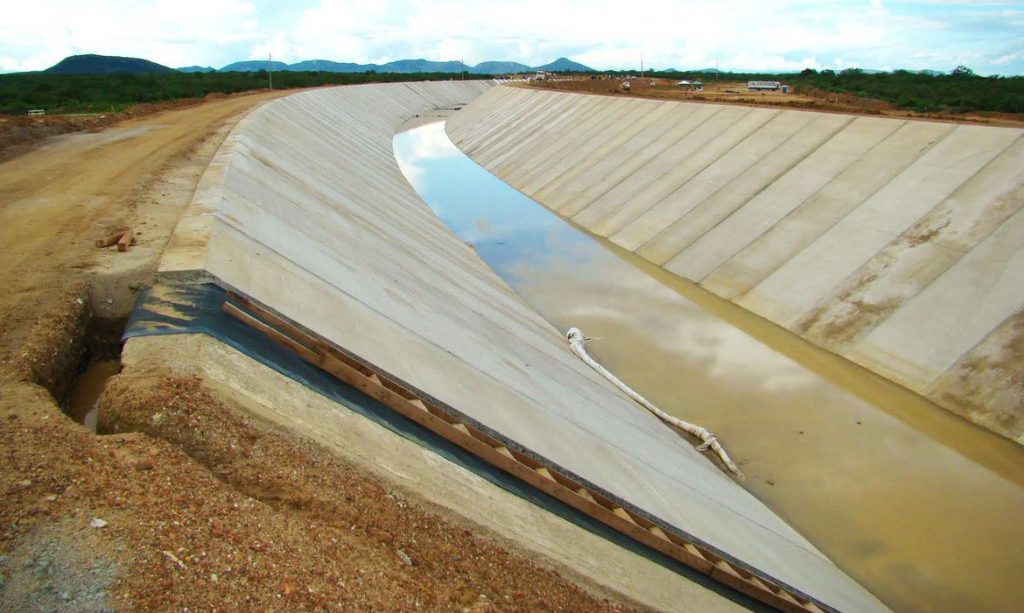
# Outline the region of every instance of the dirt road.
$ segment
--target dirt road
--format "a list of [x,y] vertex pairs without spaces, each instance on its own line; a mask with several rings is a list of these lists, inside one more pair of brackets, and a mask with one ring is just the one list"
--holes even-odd
[[[166,206],[151,189],[158,180],[175,166],[184,164],[193,152],[200,158],[213,151],[197,151],[204,142],[209,150],[220,144],[207,142],[209,136],[233,124],[243,112],[284,92],[274,92],[225,98],[198,106],[127,121],[101,132],[76,134],[53,139],[31,152],[0,165],[0,328],[5,336],[0,346],[0,362],[8,362],[12,345],[18,345],[32,318],[47,308],[55,295],[84,280],[84,275],[102,254],[94,245],[94,240],[115,228],[147,220],[137,218],[155,213],[150,208]],[[173,216],[147,233],[145,228],[136,228],[140,244],[158,249],[173,225]],[[194,177],[202,171],[201,159],[192,159]]]
[[[387,609],[434,608],[596,610],[619,608],[474,529],[384,488],[375,478],[290,434],[247,419],[205,392],[198,381],[157,373],[143,386],[114,380],[110,391],[125,409],[115,424],[119,434],[96,436],[63,414],[54,399],[64,397],[96,319],[124,317],[134,294],[151,277],[157,259],[200,174],[232,125],[251,108],[284,92],[234,96],[121,123],[102,132],[61,137],[0,166],[0,610],[203,609]],[[97,249],[93,241],[126,226],[134,229],[139,242],[126,253]],[[151,417],[156,410],[164,418],[158,425]]]

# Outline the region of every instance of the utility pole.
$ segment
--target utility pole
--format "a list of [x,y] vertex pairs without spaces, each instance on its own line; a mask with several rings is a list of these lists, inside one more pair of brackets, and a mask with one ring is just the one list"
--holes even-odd
[[273,73],[272,60],[272,54],[268,52],[268,83],[269,89],[273,90],[272,71]]
[[641,69],[640,74],[640,78],[643,79],[644,77],[644,60],[643,51],[641,51],[640,66]]
[[719,61],[718,57],[715,58],[716,62],[716,70],[715,68],[716,80],[715,78],[716,84],[719,80]]
[[460,62],[462,69],[462,74],[461,76],[462,80],[465,80],[466,72],[465,64],[463,59],[462,61],[460,58]]

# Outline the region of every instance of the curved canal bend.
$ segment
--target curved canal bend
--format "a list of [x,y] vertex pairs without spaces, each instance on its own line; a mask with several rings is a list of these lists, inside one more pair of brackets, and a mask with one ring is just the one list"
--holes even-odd
[[439,217],[534,308],[560,331],[574,325],[596,338],[587,349],[609,369],[664,410],[716,432],[748,478],[742,483],[868,589],[896,610],[1011,610],[1024,596],[1019,569],[1024,557],[1024,450],[799,339],[649,265],[570,224],[484,170],[455,147],[446,136],[442,120],[401,131],[394,139],[395,154],[408,180]]

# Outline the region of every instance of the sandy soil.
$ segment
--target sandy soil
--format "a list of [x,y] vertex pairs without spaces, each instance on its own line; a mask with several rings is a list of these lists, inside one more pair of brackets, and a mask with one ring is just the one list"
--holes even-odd
[[631,86],[625,90],[620,79],[603,80],[590,78],[518,83],[514,86],[609,95],[621,95],[647,98],[762,106],[869,115],[936,121],[970,123],[1024,128],[1024,116],[1019,114],[993,113],[954,114],[950,113],[918,113],[900,109],[894,104],[878,99],[857,97],[851,94],[837,94],[811,88],[800,93],[762,92],[748,92],[745,82],[705,82],[703,91],[690,91],[677,85],[677,81],[669,79],[626,79]]
[[[498,609],[599,610],[619,608],[476,529],[442,516],[308,442],[240,415],[211,396],[196,380],[155,372],[146,382],[113,380],[105,396],[100,431],[118,433],[96,436],[64,415],[53,398],[63,398],[86,348],[94,313],[114,318],[145,281],[205,163],[241,113],[281,92],[227,98],[127,121],[100,132],[58,137],[0,166],[0,438],[0,610],[213,609]],[[140,243],[125,254],[97,249],[92,241],[122,227],[134,227]],[[117,287],[118,300],[96,289],[120,258],[133,258],[133,283]]]

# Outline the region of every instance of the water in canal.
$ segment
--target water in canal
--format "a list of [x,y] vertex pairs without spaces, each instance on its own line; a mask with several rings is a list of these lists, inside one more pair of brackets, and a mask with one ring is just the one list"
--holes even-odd
[[869,373],[648,264],[570,224],[502,182],[461,153],[447,138],[441,120],[401,131],[394,139],[395,154],[407,178],[431,208],[534,308],[560,331],[574,325],[598,340],[587,347],[599,361],[664,410],[717,432],[748,478],[741,484],[772,508],[852,576],[894,609],[958,611],[1015,610],[1024,599],[1024,452],[1014,444],[986,432]]

